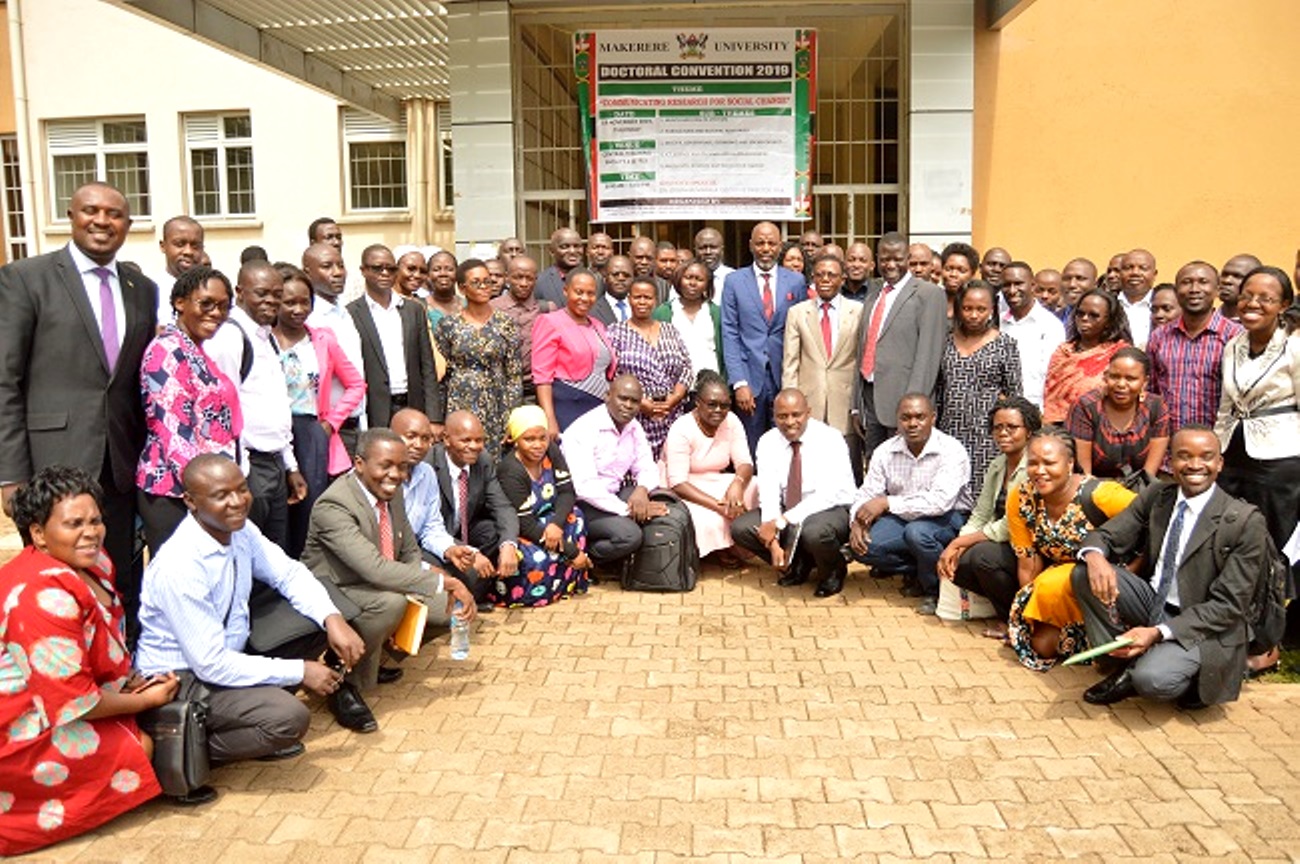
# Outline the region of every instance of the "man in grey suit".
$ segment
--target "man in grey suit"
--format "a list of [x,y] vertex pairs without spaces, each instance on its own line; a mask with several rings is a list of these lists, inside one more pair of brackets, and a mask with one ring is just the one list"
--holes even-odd
[[[1108,705],[1135,695],[1194,707],[1236,700],[1246,666],[1249,604],[1267,561],[1268,528],[1258,509],[1223,492],[1214,482],[1224,465],[1217,436],[1207,426],[1187,425],[1176,433],[1170,443],[1170,468],[1175,482],[1148,487],[1129,507],[1084,538],[1071,587],[1083,609],[1090,643],[1097,646],[1122,637],[1133,643],[1110,654],[1124,666],[1084,693],[1085,702]],[[1111,564],[1112,560],[1126,561],[1141,553],[1144,566],[1137,574]]]
[[946,295],[941,287],[915,278],[908,269],[908,238],[895,231],[883,235],[877,245],[876,264],[881,278],[868,291],[863,306],[857,358],[858,374],[855,378],[853,419],[863,441],[862,463],[868,463],[875,448],[895,434],[894,424],[900,399],[907,393],[933,394],[948,333]]
[[132,222],[126,197],[107,183],[93,182],[75,190],[68,209],[73,239],[64,249],[0,267],[0,492],[7,510],[12,493],[38,470],[55,463],[79,467],[100,480],[104,493],[105,548],[117,571],[117,586],[126,607],[129,632],[134,636],[139,595],[139,573],[134,569],[135,469],[146,438],[139,374],[142,356],[156,329],[156,286],[136,269],[123,267],[115,260]]
[[378,726],[360,691],[399,678],[401,669],[380,669],[383,643],[394,632],[406,611],[408,593],[438,600],[439,604],[431,603],[431,612],[444,606],[448,617],[456,600],[463,604],[462,616],[471,620],[476,612],[471,594],[459,580],[423,562],[416,535],[410,527],[401,491],[406,472],[407,450],[404,440],[390,429],[368,429],[359,437],[353,470],[337,479],[315,503],[302,560],[321,580],[331,582],[361,610],[350,622],[365,644],[363,659],[347,673],[343,686],[328,697],[328,704],[340,725],[358,732],[374,732]]
[[361,268],[365,284],[365,294],[347,305],[360,337],[364,372],[367,388],[367,417],[370,428],[386,427],[397,410],[408,407],[422,411],[436,423],[440,423],[443,415],[442,399],[436,375],[425,310],[416,300],[403,298],[393,290],[397,269],[392,252],[383,245],[375,244],[363,250]]

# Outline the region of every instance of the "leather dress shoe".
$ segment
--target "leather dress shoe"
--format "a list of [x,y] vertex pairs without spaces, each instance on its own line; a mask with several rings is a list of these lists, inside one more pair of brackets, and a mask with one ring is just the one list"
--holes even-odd
[[306,750],[305,745],[301,742],[296,742],[290,745],[259,757],[257,761],[272,762],[295,758],[302,755]]
[[327,704],[339,724],[346,728],[359,733],[368,733],[376,731],[378,727],[375,718],[356,687],[350,683],[343,682],[337,691],[328,697]]
[[388,684],[393,683],[401,679],[404,674],[404,670],[399,667],[386,667],[382,666],[379,668],[377,680],[379,684]]
[[788,569],[779,577],[777,585],[784,587],[800,586],[808,581],[812,568],[811,562],[803,555],[796,554]]
[[209,803],[218,797],[217,791],[210,786],[203,785],[181,796],[167,796],[171,802],[179,806],[196,806]]
[[1096,705],[1108,705],[1117,703],[1136,694],[1130,669],[1126,667],[1109,676],[1086,690],[1083,695],[1084,701]]
[[830,575],[821,580],[817,586],[814,592],[815,597],[822,598],[830,597],[840,593],[843,589],[845,575],[846,571],[843,569],[838,569]]

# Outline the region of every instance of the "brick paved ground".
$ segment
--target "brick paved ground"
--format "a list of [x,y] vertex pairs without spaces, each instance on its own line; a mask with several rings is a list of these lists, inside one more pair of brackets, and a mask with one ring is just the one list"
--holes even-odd
[[809,590],[777,588],[767,569],[713,574],[687,596],[632,595],[603,584],[586,597],[551,608],[487,615],[475,633],[472,660],[457,664],[446,657],[445,638],[408,663],[404,681],[380,689],[371,701],[382,729],[367,737],[345,732],[317,705],[306,756],[292,763],[243,765],[218,771],[219,801],[190,811],[155,803],[34,860],[69,862],[457,862],[805,862],[981,859],[1162,862],[1300,861],[1300,686],[1255,684],[1236,705],[1189,714],[1135,701],[1107,711],[1082,704],[1078,694],[1097,677],[1087,669],[1034,674],[1014,664],[1009,651],[978,637],[979,626],[918,619],[894,588],[855,571],[844,596],[819,602]]

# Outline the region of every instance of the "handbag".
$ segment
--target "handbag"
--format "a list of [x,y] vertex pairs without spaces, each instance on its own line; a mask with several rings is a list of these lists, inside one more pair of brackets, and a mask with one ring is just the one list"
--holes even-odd
[[176,696],[172,701],[153,710],[150,724],[154,748],[152,762],[155,773],[164,793],[170,796],[183,796],[205,785],[211,777],[207,735],[207,721],[210,692],[189,670],[179,673],[180,683]]

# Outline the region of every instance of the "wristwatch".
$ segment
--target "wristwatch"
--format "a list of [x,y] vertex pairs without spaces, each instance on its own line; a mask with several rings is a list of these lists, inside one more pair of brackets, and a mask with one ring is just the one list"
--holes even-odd
[[779,531],[783,531],[789,524],[787,520],[784,516],[778,516],[774,521],[775,528]]

